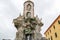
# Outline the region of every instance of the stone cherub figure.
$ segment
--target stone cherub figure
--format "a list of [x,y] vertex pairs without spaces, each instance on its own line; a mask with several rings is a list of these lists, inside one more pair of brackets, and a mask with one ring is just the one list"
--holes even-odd
[[34,36],[34,40],[41,40],[42,36],[42,34],[40,33],[41,29],[42,25],[43,27],[43,23],[40,21],[43,19],[39,19],[37,15],[36,17],[37,23],[34,33],[35,35]]
[[14,24],[18,31],[17,30],[16,36],[16,40],[26,40],[27,38],[25,37],[29,37],[26,35],[30,35],[30,38],[32,39],[29,40],[33,39],[31,40],[40,40],[42,36],[40,33],[41,27],[42,25],[43,27],[43,23],[41,22],[42,21],[37,18],[39,17],[29,18],[25,18],[22,16],[20,16],[18,17],[17,18],[13,20]]

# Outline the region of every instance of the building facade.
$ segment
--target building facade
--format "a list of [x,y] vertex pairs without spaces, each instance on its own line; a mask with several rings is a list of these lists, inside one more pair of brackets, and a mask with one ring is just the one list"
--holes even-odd
[[40,21],[42,20],[37,17],[39,16],[34,16],[34,3],[32,1],[28,0],[25,2],[24,3],[24,8],[23,15],[19,15],[19,17],[17,17],[17,18],[13,20],[14,24],[14,25],[17,29],[16,36],[15,40],[41,40],[42,36],[40,32],[41,30],[42,25],[43,27],[43,23]]
[[45,33],[44,33],[47,39],[50,40],[60,40],[60,14],[55,20],[46,31]]

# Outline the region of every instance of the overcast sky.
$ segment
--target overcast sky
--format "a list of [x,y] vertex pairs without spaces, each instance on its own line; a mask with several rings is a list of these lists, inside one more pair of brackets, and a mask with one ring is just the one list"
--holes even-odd
[[[14,26],[13,21],[13,19],[19,16],[21,12],[22,15],[23,13],[23,3],[27,0],[0,0],[0,40],[4,38],[4,39],[8,39],[6,38],[11,39],[9,38],[14,39],[16,35],[15,35],[17,30],[16,29]],[[42,18],[42,21],[44,24],[41,29],[42,29],[41,32],[43,36],[44,33],[47,29],[58,16],[60,13],[60,0],[31,0],[34,2],[35,6],[34,5],[35,10],[34,8],[35,12],[35,15],[38,15],[39,18]]]

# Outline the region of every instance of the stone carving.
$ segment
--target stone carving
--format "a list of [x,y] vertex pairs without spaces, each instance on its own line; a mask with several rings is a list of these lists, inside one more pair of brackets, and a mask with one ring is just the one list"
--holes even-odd
[[[40,21],[42,20],[37,17],[39,16],[34,17],[34,6],[33,2],[32,2],[29,0],[30,1],[26,1],[24,4],[24,13],[21,17],[21,15],[15,19],[13,20],[14,24],[14,25],[17,29],[16,36],[15,40],[41,40],[42,36],[40,32],[41,30],[42,25],[43,27],[43,23]],[[26,9],[27,8],[26,5],[29,4],[31,5],[31,10],[29,10],[30,13],[32,13],[27,15],[29,16],[26,15],[28,11]],[[29,6],[29,8],[30,8],[30,7]]]
[[32,40],[37,40],[38,38],[38,40],[43,36],[40,34],[41,26],[43,26],[43,23],[39,20],[37,20],[37,17],[31,18],[25,18],[22,16],[20,16],[18,17],[17,18],[13,20],[14,24],[18,31],[16,34],[16,40],[24,40],[25,39],[25,35],[28,34],[32,34]]

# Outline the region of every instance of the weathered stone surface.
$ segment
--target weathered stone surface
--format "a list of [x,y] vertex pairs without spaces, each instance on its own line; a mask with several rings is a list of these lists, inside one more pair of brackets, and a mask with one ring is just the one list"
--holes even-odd
[[[26,39],[28,36],[31,36],[29,38],[31,38],[30,40],[41,40],[42,39],[42,36],[40,32],[41,31],[41,28],[43,26],[43,23],[41,22],[41,19],[38,18],[38,16],[34,17],[34,5],[33,2],[30,1],[25,2],[25,4],[24,4],[24,13],[23,16],[20,15],[20,16],[13,20],[15,27],[17,28],[17,33],[16,33],[16,37],[15,40],[26,40]],[[30,10],[27,10],[27,5],[31,5],[31,9]],[[28,17],[26,14],[29,13]],[[30,13],[32,14],[30,15]],[[25,14],[25,15],[24,15]]]
[[[41,21],[39,21],[39,24],[37,18],[35,19],[34,18],[27,18],[27,20],[23,19],[18,21],[18,19],[14,21],[15,25],[17,24],[17,26],[16,27],[20,27],[16,29],[19,31],[16,33],[16,40],[25,40],[25,36],[26,34],[32,34],[32,40],[40,40],[42,36],[40,32],[41,29],[41,26],[44,26],[42,25],[40,26],[40,24],[44,24]],[[34,20],[30,20],[30,19],[34,19]],[[21,23],[21,21],[24,21]],[[27,21],[25,22],[25,21]],[[25,20],[25,21],[24,20]],[[17,22],[16,21],[17,21]],[[36,22],[37,21],[37,22]],[[19,23],[18,22],[19,22]],[[18,23],[18,24],[17,23]],[[21,25],[22,24],[22,25]],[[21,26],[20,25],[21,25]]]

